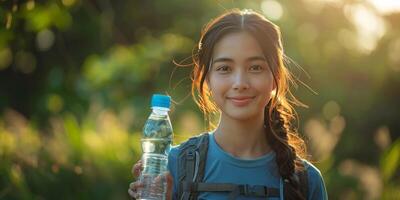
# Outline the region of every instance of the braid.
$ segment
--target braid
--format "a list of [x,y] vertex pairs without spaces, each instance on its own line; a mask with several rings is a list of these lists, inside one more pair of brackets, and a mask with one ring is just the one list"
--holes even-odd
[[[284,115],[287,114],[282,106],[275,106],[271,112],[268,105],[265,110],[265,123],[266,127],[270,127],[270,131],[267,132],[267,139],[270,145],[276,154],[276,160],[278,168],[279,173],[284,181],[284,193],[285,199],[306,199],[300,191],[299,181],[295,179],[294,175],[296,171],[301,169],[302,163],[297,159],[296,148],[291,144],[294,134],[290,130],[290,124],[289,117]],[[295,140],[298,139],[302,140],[295,135]]]

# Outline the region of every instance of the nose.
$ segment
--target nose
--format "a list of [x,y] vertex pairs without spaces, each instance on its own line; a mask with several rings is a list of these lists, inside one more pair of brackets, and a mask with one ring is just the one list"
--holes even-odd
[[240,91],[248,89],[249,87],[248,77],[247,77],[246,73],[241,72],[237,72],[234,77],[233,86],[232,86],[234,90],[236,90]]

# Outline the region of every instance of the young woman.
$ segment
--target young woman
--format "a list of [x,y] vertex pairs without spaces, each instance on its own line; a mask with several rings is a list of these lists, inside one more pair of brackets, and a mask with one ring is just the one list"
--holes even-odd
[[[194,174],[201,174],[201,177],[188,182],[182,174],[192,170],[186,162],[189,155],[181,153],[187,149],[183,144],[173,148],[169,154],[168,199],[319,199],[328,199],[323,179],[318,169],[305,160],[306,151],[304,143],[290,123],[296,119],[291,104],[301,104],[291,94],[289,90],[290,74],[284,64],[284,54],[279,27],[268,20],[260,14],[253,11],[233,9],[212,20],[203,30],[199,43],[197,51],[193,56],[194,64],[192,90],[193,96],[205,115],[209,118],[210,114],[220,112],[219,122],[215,129],[205,134],[207,138],[206,151],[200,162],[200,167],[196,168]],[[136,191],[141,183],[135,182],[130,185],[129,193],[133,198],[137,195]],[[141,166],[140,160],[133,168],[133,174],[139,175]]]

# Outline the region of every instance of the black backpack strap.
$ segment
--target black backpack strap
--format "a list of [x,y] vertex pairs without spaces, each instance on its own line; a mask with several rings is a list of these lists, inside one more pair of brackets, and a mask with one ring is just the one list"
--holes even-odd
[[201,182],[203,178],[205,169],[205,162],[207,157],[209,134],[204,132],[203,134],[191,138],[180,146],[180,152],[178,158],[179,161],[178,166],[178,170],[179,186],[177,189],[178,195],[178,199],[182,200],[186,200],[197,199],[197,192],[192,193],[189,191],[184,191],[182,183],[187,182]]
[[192,193],[205,192],[229,192],[228,199],[236,199],[240,195],[254,197],[280,197],[280,192],[278,188],[270,188],[265,186],[259,185],[240,185],[228,183],[213,183],[193,182],[183,182],[183,188],[184,192]]
[[208,149],[209,141],[209,135],[207,132],[200,137],[200,142],[198,148],[199,156],[198,173],[195,182],[202,182],[204,177],[206,162]]

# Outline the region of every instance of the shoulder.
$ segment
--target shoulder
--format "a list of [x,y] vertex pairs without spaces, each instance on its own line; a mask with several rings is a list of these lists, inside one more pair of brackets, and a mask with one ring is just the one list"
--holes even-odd
[[202,138],[207,139],[208,139],[208,133],[203,133],[196,135],[189,138],[189,139],[182,143],[171,147],[169,154],[169,156],[168,154],[170,160],[177,160],[181,152],[191,146],[197,146]]
[[174,145],[176,146],[172,146],[169,152],[168,156],[171,160],[171,158],[175,158],[175,160],[178,156],[180,151],[180,145]]
[[303,160],[304,166],[307,172],[308,176],[309,198],[307,199],[327,199],[327,194],[325,185],[323,177],[319,169],[307,160]]
[[175,154],[173,153],[178,153],[183,150],[189,147],[190,146],[195,146],[199,145],[202,140],[207,139],[204,141],[208,141],[209,134],[206,132],[207,133],[203,133],[196,135],[193,136],[188,139],[180,144],[176,145],[172,147],[170,153]]
[[322,175],[319,169],[311,163],[308,161],[303,159],[304,166],[308,174],[309,178],[311,178],[310,180],[321,178],[322,178]]

